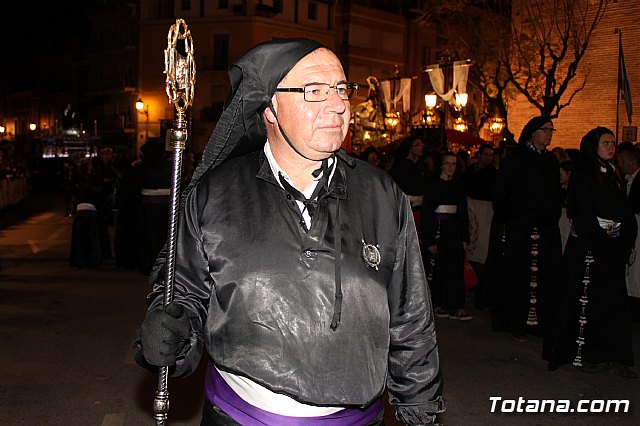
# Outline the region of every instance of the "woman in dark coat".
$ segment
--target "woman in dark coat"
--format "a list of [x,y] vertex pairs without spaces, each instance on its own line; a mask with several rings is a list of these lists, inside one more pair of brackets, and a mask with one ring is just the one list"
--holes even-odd
[[611,162],[615,154],[615,140],[612,130],[598,126],[583,137],[580,147],[581,157],[571,176],[568,194],[568,213],[572,223],[571,233],[564,254],[561,287],[558,291],[554,327],[549,329],[542,356],[549,361],[549,369],[553,370],[562,364],[570,363],[583,371],[592,373],[598,371],[601,363],[623,377],[638,377],[629,367],[634,363],[632,351],[631,326],[625,278],[625,267],[637,234],[636,221],[625,196],[624,188],[615,168]]
[[428,274],[433,297],[434,313],[437,317],[459,320],[471,320],[473,317],[465,312],[464,261],[464,252],[469,239],[469,224],[467,203],[461,179],[454,177],[457,159],[454,153],[448,152],[443,154],[439,176],[430,181],[425,193],[422,208],[422,237],[425,267]]
[[526,124],[522,131],[517,148],[502,161],[496,179],[493,196],[494,218],[492,225],[487,266],[491,287],[492,330],[510,332],[517,341],[525,341],[528,333],[542,335],[545,319],[548,313],[548,295],[552,290],[561,258],[561,241],[558,223],[561,213],[561,195],[559,183],[559,166],[556,156],[546,149],[555,130],[550,119],[543,117],[535,117]]

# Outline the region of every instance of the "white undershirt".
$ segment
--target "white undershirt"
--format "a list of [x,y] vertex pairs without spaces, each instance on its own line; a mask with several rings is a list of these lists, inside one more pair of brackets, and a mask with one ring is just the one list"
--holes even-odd
[[[261,385],[245,377],[217,369],[221,376],[233,391],[242,399],[253,406],[269,412],[285,416],[302,417],[316,417],[329,415],[345,408],[328,406],[322,407],[301,403],[286,395],[273,392]],[[295,187],[290,179],[277,163],[270,149],[268,140],[264,147],[264,152],[277,182],[281,186],[278,173],[281,173],[290,184]],[[319,175],[300,193],[309,198],[315,189],[322,174]],[[298,201],[298,206],[302,212],[308,229],[311,225],[311,219],[303,203]],[[328,181],[332,180],[336,162],[331,158],[330,161],[331,173]]]
[[[269,141],[267,140],[264,147],[264,152],[269,164],[278,184],[282,187],[279,180],[279,173],[281,173],[287,182],[297,189],[307,198],[311,196],[315,190],[318,183],[322,176],[322,173],[312,179],[308,186],[302,191],[295,186],[293,182],[286,173],[279,165],[275,159],[271,151]],[[304,208],[304,204],[300,201],[296,201],[302,213],[307,229],[310,229],[311,223],[311,219],[309,215],[308,210]],[[330,175],[328,182],[331,182],[335,171],[335,162],[333,156],[329,160]]]

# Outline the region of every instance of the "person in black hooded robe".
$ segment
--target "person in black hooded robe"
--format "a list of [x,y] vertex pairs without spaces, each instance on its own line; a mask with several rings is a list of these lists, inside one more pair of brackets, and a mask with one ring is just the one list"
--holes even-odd
[[383,425],[380,397],[386,385],[398,419],[409,425],[430,424],[445,407],[431,304],[409,200],[385,172],[362,161],[352,159],[340,148],[349,127],[350,101],[356,94],[357,84],[348,83],[336,55],[318,42],[306,39],[277,39],[256,46],[230,67],[232,93],[190,183],[183,194],[177,234],[173,302],[162,309],[164,256],[160,256],[150,276],[154,291],[148,296],[149,307],[134,346],[135,359],[144,367],[170,366],[174,376],[190,375],[198,365],[203,345],[209,354],[202,425]]
[[561,285],[557,293],[553,326],[549,328],[544,344],[543,357],[549,361],[549,369],[553,370],[566,363],[571,363],[583,372],[594,373],[604,366],[624,377],[635,378],[638,374],[629,368],[634,365],[632,347],[631,322],[625,277],[625,267],[630,255],[637,233],[636,219],[626,197],[623,184],[612,162],[616,152],[615,139],[612,131],[603,127],[598,127],[588,132],[583,138],[580,146],[581,158],[576,164],[570,179],[568,191],[568,214],[572,223],[570,235],[564,252]]
[[543,117],[535,117],[526,124],[522,131],[517,148],[501,162],[494,187],[493,198],[494,215],[491,232],[487,266],[490,283],[492,330],[512,333],[516,340],[524,341],[529,333],[542,335],[549,307],[548,294],[553,291],[554,280],[561,260],[561,240],[558,223],[561,213],[561,195],[559,183],[559,166],[556,156],[546,149],[555,130],[550,119]]

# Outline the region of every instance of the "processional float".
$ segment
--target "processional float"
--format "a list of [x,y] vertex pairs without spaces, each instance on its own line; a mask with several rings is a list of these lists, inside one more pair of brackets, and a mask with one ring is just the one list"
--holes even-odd
[[[171,199],[169,217],[167,249],[165,268],[165,281],[163,303],[164,309],[172,301],[175,270],[176,241],[178,214],[180,202],[180,188],[182,164],[182,154],[185,148],[188,135],[188,126],[187,109],[192,105],[195,85],[195,64],[191,34],[185,21],[181,19],[177,19],[175,24],[168,30],[168,44],[164,53],[166,81],[166,93],[175,110],[175,117],[171,134],[171,146],[173,153],[173,166],[170,193]],[[158,387],[154,401],[154,416],[157,426],[163,426],[167,417],[169,406],[169,395],[167,384],[169,367],[161,367],[159,374]]]

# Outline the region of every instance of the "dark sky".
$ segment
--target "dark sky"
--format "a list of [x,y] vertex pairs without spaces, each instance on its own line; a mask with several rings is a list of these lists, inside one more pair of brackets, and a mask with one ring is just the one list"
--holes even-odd
[[44,0],[40,1],[26,0],[2,1],[2,45],[3,49],[0,54],[0,88],[0,97],[7,93],[29,90],[39,93],[50,91],[55,92],[58,88],[48,80],[42,78],[43,71],[49,75],[63,76],[69,73],[74,62],[80,58],[89,39],[89,26],[86,17],[86,4],[94,0]]
[[40,1],[19,0],[2,2],[3,16],[2,23],[4,38],[4,48],[7,55],[0,59],[0,67],[12,67],[20,64],[16,61],[30,63],[34,55],[45,55],[54,58],[57,53],[70,49],[75,49],[87,36],[86,5],[89,1],[75,0],[60,0],[56,1],[48,0]]

